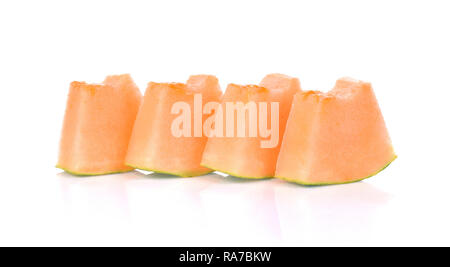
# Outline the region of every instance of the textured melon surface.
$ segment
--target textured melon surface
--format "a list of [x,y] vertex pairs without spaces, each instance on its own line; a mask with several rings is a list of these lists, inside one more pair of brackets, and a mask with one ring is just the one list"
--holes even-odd
[[386,167],[396,158],[386,126],[370,83],[355,80],[348,78],[339,79],[334,88],[329,92],[307,91],[296,94],[293,102],[277,164],[276,177],[301,184],[315,185],[347,183],[361,180],[373,176]]
[[[194,94],[198,93],[202,94],[202,101],[203,105],[210,101],[220,101],[221,91],[216,77],[208,75],[198,75],[190,77],[186,84],[182,83],[149,83],[141,109],[139,111],[133,131],[126,159],[126,164],[135,168],[186,177],[202,175],[211,172],[211,169],[200,166],[201,157],[207,140],[207,136],[198,137],[194,137]],[[181,114],[172,114],[171,111],[173,104],[180,101],[190,104],[191,116],[191,137],[176,137],[172,135],[171,124]],[[203,123],[209,115],[202,115]]]
[[123,75],[108,76],[102,84],[88,84],[84,82],[72,82],[70,87],[60,144],[60,151],[57,166],[69,173],[77,175],[97,175],[128,171],[133,169],[124,164],[126,153],[134,122],[143,96],[128,74]]
[[[222,99],[223,117],[224,125],[226,116],[226,107],[225,102],[239,102],[247,103],[253,100],[257,105],[261,102],[279,102],[279,137],[278,144],[272,148],[261,148],[261,141],[269,139],[260,136],[258,132],[258,137],[249,137],[248,133],[249,121],[246,121],[247,137],[236,137],[237,120],[234,120],[235,137],[226,137],[224,132],[224,137],[213,137],[209,138],[202,160],[202,165],[212,169],[238,177],[245,178],[269,178],[273,177],[275,173],[276,163],[286,123],[289,113],[292,101],[294,95],[300,91],[300,84],[298,79],[280,74],[270,74],[265,77],[259,86],[254,85],[246,86],[231,84],[228,87]],[[270,104],[267,108],[268,112],[268,124],[270,125],[271,111]]]

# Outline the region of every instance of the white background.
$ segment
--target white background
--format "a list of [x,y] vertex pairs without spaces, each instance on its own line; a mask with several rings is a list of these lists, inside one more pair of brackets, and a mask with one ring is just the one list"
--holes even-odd
[[[449,105],[450,99],[450,8],[447,1],[144,1],[7,1],[0,1],[0,106],[1,110],[0,245],[177,245],[181,246],[232,245],[450,245]],[[337,78],[347,76],[372,82],[399,158],[380,174],[368,180],[354,184],[322,187],[304,187],[275,180],[249,181],[213,174],[198,178],[184,179],[136,172],[90,178],[76,178],[54,169],[69,83],[74,80],[100,82],[109,74],[131,73],[143,93],[148,81],[184,81],[192,74],[215,74],[224,89],[227,83],[258,83],[263,76],[274,71],[298,77],[304,89],[330,90]]]

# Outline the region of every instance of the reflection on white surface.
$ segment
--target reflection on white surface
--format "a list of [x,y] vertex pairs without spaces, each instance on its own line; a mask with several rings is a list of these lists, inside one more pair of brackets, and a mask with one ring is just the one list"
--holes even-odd
[[127,219],[129,214],[128,207],[128,203],[126,193],[125,182],[129,176],[137,175],[137,172],[133,173],[110,175],[112,176],[80,177],[76,177],[66,173],[62,173],[58,174],[61,185],[63,200],[66,208],[65,211],[74,221],[83,220],[89,217],[91,222],[88,223],[106,220],[123,220]]
[[208,235],[215,240],[220,240],[224,242],[246,241],[251,240],[254,242],[278,242],[280,239],[280,228],[274,198],[274,192],[270,180],[245,180],[228,176],[223,178],[221,183],[209,187],[201,192],[201,198],[206,217]]
[[199,192],[212,184],[219,182],[221,178],[218,174],[210,174],[194,178],[183,178],[161,174],[152,173],[147,175],[142,174],[135,179],[131,179],[127,181],[126,188],[130,210],[130,215],[134,225],[139,229],[146,229],[137,233],[143,235],[150,240],[157,240],[161,242],[186,242],[200,239],[203,237],[202,232],[205,227],[205,222],[203,219],[203,212]]
[[[0,243],[15,244],[22,243],[44,245],[101,245],[204,246],[209,245],[234,246],[319,245],[345,244],[352,245],[366,244],[405,245],[429,243],[436,244],[450,240],[448,205],[450,195],[446,186],[426,186],[422,183],[416,183],[394,168],[368,180],[351,184],[331,186],[307,187],[289,183],[277,179],[257,180],[245,180],[214,173],[195,178],[182,178],[152,173],[146,174],[136,171],[121,174],[93,177],[77,177],[62,173],[55,175],[54,170],[49,170],[48,175],[38,179],[33,175],[23,176],[18,179],[0,179],[0,214],[1,218]],[[442,179],[442,184],[448,184],[448,179]]]
[[275,187],[276,203],[284,240],[294,242],[301,240],[307,242],[321,242],[334,241],[357,242],[370,240],[373,232],[372,225],[377,213],[377,209],[386,205],[390,198],[388,194],[377,189],[373,186],[364,182],[357,183],[331,186],[311,187],[301,187],[291,184],[285,184]]
[[74,225],[83,237],[82,229],[91,232],[101,240],[108,239],[110,234],[118,231],[127,238],[162,244],[188,244],[194,243],[225,244],[274,244],[304,242],[357,242],[370,240],[373,233],[372,225],[379,209],[389,202],[389,195],[364,182],[344,185],[316,187],[306,187],[288,183],[276,179],[256,180],[246,180],[214,173],[194,178],[181,178],[168,175],[152,173],[148,174],[135,171],[127,173],[105,176],[80,178],[63,173],[57,175],[61,185],[65,216],[69,225]]

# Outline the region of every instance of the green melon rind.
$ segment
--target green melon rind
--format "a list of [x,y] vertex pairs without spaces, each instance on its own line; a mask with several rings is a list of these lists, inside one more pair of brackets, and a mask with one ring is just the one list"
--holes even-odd
[[344,182],[335,182],[325,183],[327,182],[321,183],[312,183],[295,180],[294,178],[290,178],[278,176],[275,176],[275,178],[277,178],[290,182],[296,183],[301,185],[310,186],[314,186],[331,185],[335,185],[352,183],[361,181],[369,178],[374,176],[382,171],[388,167],[397,157],[397,155],[394,155],[393,159],[391,160],[379,170],[373,174],[368,176],[364,178],[352,180]]
[[151,168],[136,166],[126,163],[124,164],[126,165],[136,169],[153,172],[171,175],[182,177],[193,177],[198,176],[205,175],[209,173],[213,172],[213,170],[211,170],[200,172],[190,172],[182,173],[166,171]]
[[55,167],[62,170],[67,173],[72,175],[82,177],[93,176],[97,176],[113,174],[124,173],[129,172],[134,170],[135,169],[131,169],[116,171],[112,171],[100,173],[82,173],[74,171],[72,171],[59,165],[56,165]]
[[246,179],[264,179],[275,178],[272,176],[266,176],[256,177],[246,176],[238,175],[238,174],[227,171],[222,170],[217,168],[212,167],[205,164],[199,164],[202,166],[211,169],[215,171],[217,171],[233,176],[237,178]]

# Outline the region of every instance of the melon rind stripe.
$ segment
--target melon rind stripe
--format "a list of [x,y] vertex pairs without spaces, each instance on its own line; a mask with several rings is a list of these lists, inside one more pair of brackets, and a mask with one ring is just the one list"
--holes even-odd
[[136,169],[152,172],[165,174],[172,175],[180,177],[192,177],[204,175],[211,173],[214,170],[210,170],[203,172],[195,172],[179,173],[164,171],[152,168],[135,166],[131,165],[132,164],[125,163],[125,165],[129,166]]
[[116,171],[112,171],[100,173],[82,173],[74,171],[72,171],[68,169],[58,165],[55,166],[55,167],[62,170],[67,173],[72,175],[80,177],[93,176],[97,176],[113,174],[124,173],[129,172],[134,170],[135,169],[131,169]]
[[227,171],[226,171],[209,166],[205,164],[201,164],[201,166],[212,169],[212,170],[220,172],[233,176],[237,178],[246,179],[267,179],[274,178],[274,176],[264,176],[258,177],[244,176],[240,175]]
[[[299,181],[292,178],[277,176],[270,176],[256,177],[244,176],[240,175],[227,171],[222,170],[209,166],[205,164],[201,164],[201,166],[211,169],[212,170],[204,172],[184,173],[176,173],[158,170],[149,168],[134,166],[127,164],[126,165],[132,168],[137,169],[159,173],[177,176],[182,177],[193,177],[208,174],[214,171],[218,171],[232,176],[237,178],[246,179],[263,179],[278,178],[290,182],[296,183],[302,185],[309,186],[332,185],[345,184],[352,183],[364,180],[374,176],[382,171],[388,167],[398,156],[394,154],[394,158],[390,161],[377,172],[364,178],[351,180],[346,182],[316,183],[311,183]],[[58,165],[56,167],[72,175],[81,177],[86,176],[98,176],[112,174],[124,173],[128,172],[133,171],[133,169],[127,170],[115,171],[100,173],[81,173],[70,170]]]
[[274,177],[277,178],[290,182],[306,186],[313,186],[332,185],[347,184],[361,181],[369,178],[374,176],[382,171],[388,167],[397,157],[397,155],[394,155],[393,159],[391,160],[379,170],[373,174],[368,176],[364,178],[356,179],[344,182],[334,182],[326,183],[328,182],[320,183],[311,183],[299,181],[292,178],[277,176]]

